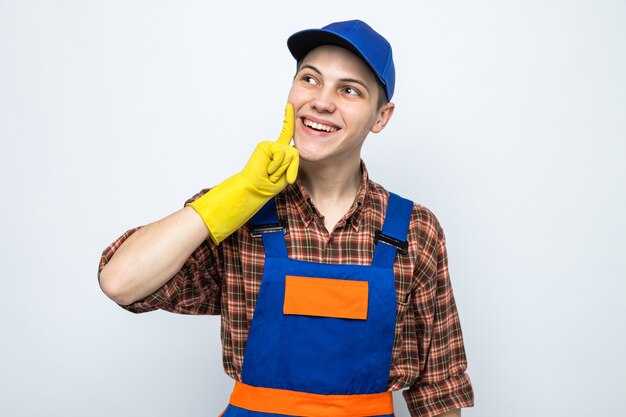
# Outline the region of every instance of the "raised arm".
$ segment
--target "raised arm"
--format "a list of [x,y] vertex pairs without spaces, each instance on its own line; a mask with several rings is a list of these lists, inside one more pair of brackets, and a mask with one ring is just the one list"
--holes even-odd
[[298,169],[298,154],[294,147],[289,146],[293,133],[294,116],[292,104],[287,104],[281,134],[276,142],[261,142],[256,148],[243,170],[229,178],[184,208],[158,221],[141,228],[126,239],[102,268],[99,275],[101,288],[109,298],[122,305],[128,305],[155,292],[173,277],[198,246],[209,237],[218,244],[243,225],[271,198],[296,180]]

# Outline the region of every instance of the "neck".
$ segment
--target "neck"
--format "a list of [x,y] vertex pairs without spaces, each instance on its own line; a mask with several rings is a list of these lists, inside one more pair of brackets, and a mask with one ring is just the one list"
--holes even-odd
[[323,165],[315,162],[300,161],[299,178],[307,190],[314,204],[325,219],[324,223],[328,231],[332,231],[336,223],[347,213],[354,201],[359,189],[361,179],[360,160],[350,164]]
[[300,161],[299,177],[309,193],[314,200],[318,200],[339,199],[349,197],[352,201],[358,192],[361,177],[360,160],[350,164],[323,165],[306,161]]

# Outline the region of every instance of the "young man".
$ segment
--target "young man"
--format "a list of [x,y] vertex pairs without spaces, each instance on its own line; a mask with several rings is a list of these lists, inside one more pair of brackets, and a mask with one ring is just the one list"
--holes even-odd
[[402,389],[412,416],[459,416],[459,408],[473,406],[473,391],[466,371],[466,360],[460,326],[448,274],[444,235],[435,217],[428,209],[390,193],[370,179],[360,154],[366,135],[382,131],[393,115],[394,67],[390,44],[363,21],[336,22],[321,29],[298,32],[290,37],[287,44],[298,65],[286,108],[283,131],[276,142],[260,142],[243,170],[215,187],[192,198],[183,209],[155,223],[129,231],[105,250],[100,265],[100,284],[107,295],[131,312],[144,312],[158,308],[183,314],[221,314],[224,369],[237,382],[224,416],[393,416],[392,391]]

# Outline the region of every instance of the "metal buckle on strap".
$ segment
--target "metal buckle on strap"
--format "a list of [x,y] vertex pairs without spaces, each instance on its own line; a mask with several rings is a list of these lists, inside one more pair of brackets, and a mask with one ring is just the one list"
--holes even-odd
[[374,242],[376,243],[381,242],[394,247],[403,255],[408,253],[408,242],[404,241],[401,241],[383,234],[382,231],[377,229],[375,232]]
[[285,224],[283,221],[279,221],[279,223],[266,224],[254,226],[250,232],[251,237],[261,237],[265,233],[278,232],[282,231],[284,235],[287,232]]

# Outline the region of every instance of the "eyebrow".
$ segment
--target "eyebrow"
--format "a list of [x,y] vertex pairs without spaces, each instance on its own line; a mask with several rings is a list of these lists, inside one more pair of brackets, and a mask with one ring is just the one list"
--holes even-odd
[[[355,83],[360,85],[366,90],[369,95],[370,93],[371,95],[370,90],[364,81],[358,79],[352,78],[341,78],[340,81],[342,82],[351,83]],[[307,68],[313,70],[313,71],[319,73],[317,74],[323,75],[321,71],[317,68],[314,66],[310,64],[304,64],[302,65],[301,65],[298,71],[299,73],[302,69]]]

